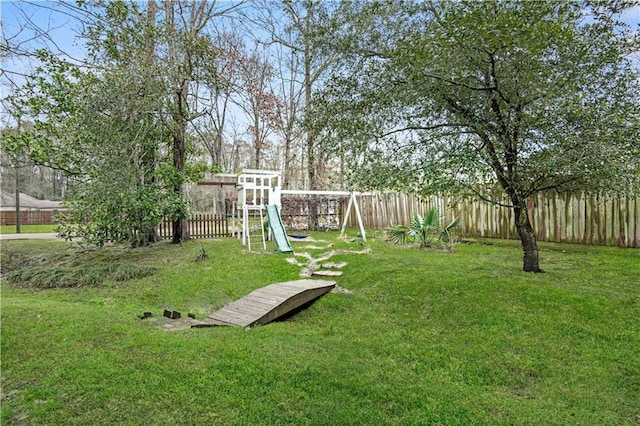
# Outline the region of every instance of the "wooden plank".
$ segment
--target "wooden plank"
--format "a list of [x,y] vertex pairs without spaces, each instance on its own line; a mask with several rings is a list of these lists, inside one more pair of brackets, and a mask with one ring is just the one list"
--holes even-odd
[[585,224],[586,228],[585,243],[588,244],[593,244],[594,236],[594,220],[593,216],[594,208],[594,196],[591,194],[586,194],[585,203]]
[[264,302],[258,302],[245,298],[243,298],[233,303],[225,306],[225,312],[230,312],[243,314],[250,315],[262,313],[266,309],[272,304]]
[[312,272],[312,275],[317,276],[340,276],[344,273],[342,271],[324,270],[317,270]]
[[547,201],[543,194],[539,193],[533,196],[535,201],[536,210],[535,211],[536,221],[535,230],[539,236],[536,238],[540,241],[546,241],[548,237],[548,230]]
[[631,205],[631,211],[629,215],[629,219],[631,222],[631,232],[632,238],[631,247],[640,248],[640,196],[633,198]]
[[606,245],[605,240],[606,242],[606,210],[605,201],[604,197],[600,196],[598,198],[598,241],[599,245]]
[[614,227],[614,222],[613,217],[615,213],[613,205],[613,199],[607,198],[605,200],[605,215],[606,213],[605,222],[605,230],[604,235],[605,239],[604,244],[607,245],[611,245],[612,238]]
[[222,308],[204,320],[196,323],[193,327],[203,327],[219,325],[235,325],[245,327],[253,325],[268,323],[305,304],[314,300],[330,291],[335,285],[335,281],[313,280],[306,280],[272,284],[252,292],[246,296]]
[[619,234],[620,226],[620,216],[619,214],[621,201],[619,197],[612,197],[612,208],[611,215],[612,223],[610,241],[610,246],[618,246],[619,244],[620,232]]
[[627,217],[628,207],[628,198],[624,195],[620,197],[619,216],[619,231],[618,246],[623,247],[627,247],[627,245],[629,238],[628,215]]
[[244,297],[248,300],[251,300],[257,303],[270,304],[276,303],[280,303],[286,300],[288,296],[280,294],[258,293],[254,292]]
[[575,214],[574,221],[577,225],[576,234],[576,243],[584,244],[586,240],[585,217],[585,195],[582,191],[576,194],[576,206],[574,212]]
[[228,306],[222,308],[212,315],[211,317],[216,318],[235,318],[243,320],[250,320],[254,318],[254,314],[244,311],[242,311],[233,307],[229,308]]
[[209,182],[205,181],[201,182],[197,182],[196,185],[203,186],[236,186],[236,182],[231,182],[213,181]]

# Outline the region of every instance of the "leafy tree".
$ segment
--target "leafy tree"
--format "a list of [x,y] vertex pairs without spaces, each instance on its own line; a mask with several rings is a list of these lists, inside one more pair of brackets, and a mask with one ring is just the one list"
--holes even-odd
[[88,50],[87,62],[82,66],[61,59],[44,49],[38,53],[43,64],[22,88],[22,95],[13,99],[16,110],[27,112],[36,124],[34,130],[8,140],[6,146],[10,151],[24,153],[38,164],[48,164],[81,180],[72,198],[73,216],[67,218],[63,233],[80,232],[87,240],[100,244],[110,241],[128,241],[135,246],[154,241],[154,227],[166,216],[174,221],[174,243],[189,237],[185,221],[188,210],[183,186],[201,171],[199,165],[188,160],[194,146],[189,127],[196,118],[204,115],[198,96],[206,88],[198,83],[215,84],[215,75],[210,72],[207,64],[215,54],[211,41],[211,21],[229,9],[218,10],[216,3],[203,1],[158,3],[150,0],[145,4],[120,1],[80,3],[76,6],[65,5],[83,24]]
[[476,197],[511,206],[523,249],[523,271],[541,272],[535,232],[527,213],[527,199],[538,192],[552,190],[633,190],[638,188],[639,152],[638,144],[639,114],[638,70],[627,55],[637,49],[638,38],[614,19],[624,4],[612,3],[497,1],[366,3],[354,16],[354,31],[349,41],[352,66],[341,69],[324,93],[324,102],[315,115],[319,126],[330,127],[348,146],[352,161],[359,165],[352,178],[368,187],[418,190],[422,192],[446,191],[471,191]]
[[[104,20],[90,27],[89,57],[93,62],[93,69],[89,71],[42,50],[38,54],[43,64],[21,89],[22,95],[13,99],[16,109],[27,111],[35,124],[33,129],[7,141],[6,148],[13,152],[23,152],[37,164],[46,164],[79,180],[70,203],[74,213],[66,218],[60,231],[64,236],[82,236],[86,241],[100,245],[110,241],[126,241],[135,246],[149,242],[153,228],[163,219],[156,214],[157,206],[176,204],[163,202],[166,197],[166,183],[155,180],[156,168],[155,153],[166,138],[159,129],[157,117],[147,112],[154,110],[155,94],[150,90],[149,73],[134,57],[145,49],[132,35],[134,21],[128,20],[126,11],[117,3],[113,3],[114,10],[107,10]],[[113,31],[106,38],[101,37],[107,25],[119,26],[122,31]],[[163,210],[164,215],[175,213]]]
[[143,96],[135,96],[137,103],[133,103],[131,95],[147,85],[140,79],[134,79],[120,67],[113,67],[98,74],[82,71],[78,67],[42,52],[44,62],[50,65],[23,87],[24,95],[13,101],[24,107],[35,120],[33,129],[6,139],[5,147],[11,151],[25,153],[38,164],[48,165],[76,178],[77,182],[69,204],[73,213],[65,219],[60,232],[66,236],[80,236],[89,242],[101,245],[109,241],[126,241],[135,246],[150,242],[150,231],[166,216],[185,214],[186,201],[167,191],[170,173],[162,172],[162,165],[149,160],[149,153],[155,153],[168,139],[151,115],[137,113],[148,109],[151,101]]

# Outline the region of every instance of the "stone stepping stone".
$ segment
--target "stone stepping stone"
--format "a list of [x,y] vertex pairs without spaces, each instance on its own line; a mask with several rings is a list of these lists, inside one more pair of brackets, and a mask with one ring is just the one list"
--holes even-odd
[[331,262],[320,265],[324,268],[333,269],[340,269],[347,265],[347,262],[333,263]]

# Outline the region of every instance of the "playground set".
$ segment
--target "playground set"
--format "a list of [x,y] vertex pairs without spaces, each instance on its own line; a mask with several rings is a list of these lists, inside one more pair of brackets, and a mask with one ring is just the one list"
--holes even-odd
[[[360,193],[343,191],[289,190],[282,189],[282,175],[280,171],[251,169],[244,169],[238,174],[236,183],[237,195],[236,220],[241,224],[237,237],[242,240],[242,244],[250,251],[252,238],[260,238],[263,250],[266,250],[266,240],[273,240],[278,251],[282,253],[292,253],[293,250],[282,220],[282,195],[337,196],[349,196],[349,201],[339,237],[345,236],[347,222],[352,208],[354,209],[362,237],[366,242],[366,236],[358,203],[357,197]],[[263,225],[265,218],[268,222],[268,229]]]
[[[172,321],[163,323],[161,327],[167,330],[175,330],[192,327],[236,326],[247,327],[266,324],[295,312],[336,288],[337,282],[320,279],[311,279],[312,274],[323,277],[342,275],[341,271],[332,270],[331,268],[342,268],[345,264],[319,263],[332,257],[338,251],[330,251],[317,258],[308,257],[308,262],[303,265],[294,260],[289,262],[304,266],[300,280],[272,284],[258,289],[231,303],[224,306],[202,320],[196,320],[192,314],[183,319],[179,313],[166,311],[164,315]],[[284,253],[293,253],[293,249],[281,217],[281,198],[283,194],[313,196],[349,196],[349,202],[340,232],[340,237],[346,236],[346,226],[352,207],[356,214],[362,239],[367,241],[356,193],[339,191],[282,190],[281,185],[281,173],[277,171],[245,169],[237,177],[236,188],[237,192],[236,219],[242,225],[236,234],[250,252],[252,238],[260,238],[263,250],[266,250],[266,240],[272,240],[275,244],[277,251]],[[146,319],[152,316],[150,312],[145,312],[140,319]],[[268,231],[265,225],[265,217],[268,222]],[[339,253],[354,253],[348,250]]]

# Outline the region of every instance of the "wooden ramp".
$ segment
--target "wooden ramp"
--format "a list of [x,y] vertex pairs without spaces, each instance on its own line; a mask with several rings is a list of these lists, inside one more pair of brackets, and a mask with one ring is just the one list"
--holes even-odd
[[296,281],[272,284],[254,291],[214,313],[204,320],[194,323],[191,327],[205,327],[227,325],[246,327],[266,324],[282,316],[299,307],[320,297],[333,289],[337,285],[335,281],[305,279]]

